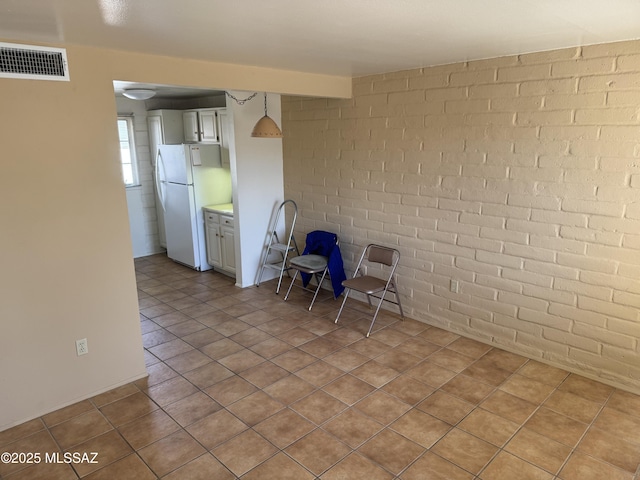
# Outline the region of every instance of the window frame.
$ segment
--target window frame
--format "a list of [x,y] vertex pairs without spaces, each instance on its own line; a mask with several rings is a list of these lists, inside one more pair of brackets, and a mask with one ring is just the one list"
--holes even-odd
[[[124,185],[128,188],[140,186],[140,181],[139,177],[138,164],[136,152],[136,144],[134,131],[134,119],[133,115],[122,114],[118,114],[117,119],[117,125],[120,148],[120,162],[122,178]],[[120,136],[120,127],[119,123],[125,120],[127,128],[126,127],[127,137],[126,142],[129,148],[129,153],[130,163],[125,161],[125,159],[122,154],[123,150],[122,146],[123,140]],[[131,165],[132,183],[127,183],[124,170],[126,165]]]

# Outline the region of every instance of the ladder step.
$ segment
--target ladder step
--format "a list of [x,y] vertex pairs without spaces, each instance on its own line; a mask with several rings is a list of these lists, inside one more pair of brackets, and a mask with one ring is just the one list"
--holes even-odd
[[296,249],[295,246],[289,246],[289,247],[285,244],[277,243],[275,243],[269,246],[269,250],[272,250],[282,252],[294,251]]

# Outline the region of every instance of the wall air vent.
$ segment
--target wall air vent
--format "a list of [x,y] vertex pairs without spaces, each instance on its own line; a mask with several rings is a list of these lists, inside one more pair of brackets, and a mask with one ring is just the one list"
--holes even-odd
[[69,76],[68,67],[65,49],[7,43],[0,42],[0,78],[13,78],[46,80],[69,81]]

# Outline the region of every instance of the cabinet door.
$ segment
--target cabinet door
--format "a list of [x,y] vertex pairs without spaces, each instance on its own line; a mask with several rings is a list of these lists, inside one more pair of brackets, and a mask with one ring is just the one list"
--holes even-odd
[[200,130],[200,142],[216,143],[219,141],[218,134],[216,112],[215,110],[203,110],[198,112],[198,118]]
[[222,258],[223,262],[222,269],[229,272],[234,273],[236,272],[235,255],[235,234],[233,225],[229,226],[224,224],[220,226],[222,246]]
[[216,223],[212,223],[207,220],[205,232],[206,239],[207,261],[212,267],[223,268],[221,250],[220,226]]
[[225,109],[220,109],[222,110],[218,110],[218,120],[219,134],[221,150],[221,162],[223,167],[230,168],[229,138],[230,132],[229,118]]
[[184,138],[186,143],[193,143],[198,142],[200,138],[199,134],[198,117],[198,111],[184,111],[183,116]]

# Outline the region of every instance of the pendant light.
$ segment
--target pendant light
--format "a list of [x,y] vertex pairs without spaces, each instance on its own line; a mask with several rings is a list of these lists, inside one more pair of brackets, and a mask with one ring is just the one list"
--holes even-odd
[[274,120],[269,117],[267,113],[267,95],[265,91],[264,96],[264,109],[265,113],[263,117],[257,122],[251,134],[252,137],[265,138],[282,138],[283,135],[282,132]]

